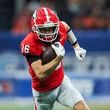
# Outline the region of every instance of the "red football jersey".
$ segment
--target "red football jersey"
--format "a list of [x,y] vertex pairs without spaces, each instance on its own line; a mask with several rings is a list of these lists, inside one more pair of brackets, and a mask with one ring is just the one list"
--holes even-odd
[[[38,79],[36,75],[32,69],[31,64],[28,63],[29,67],[29,72],[32,78],[32,88],[33,88],[38,91],[43,92],[45,92],[53,89],[58,87],[61,83],[63,79],[64,75],[64,72],[62,63],[59,65],[49,77],[42,81],[43,80]],[[27,54],[41,56],[45,48],[49,46],[47,45],[38,39],[36,35],[32,32],[30,32],[24,39],[21,43],[21,51],[24,56]],[[59,37],[58,41],[63,45],[64,45],[67,39],[67,31],[65,27],[62,23],[63,22],[60,22],[59,29]]]

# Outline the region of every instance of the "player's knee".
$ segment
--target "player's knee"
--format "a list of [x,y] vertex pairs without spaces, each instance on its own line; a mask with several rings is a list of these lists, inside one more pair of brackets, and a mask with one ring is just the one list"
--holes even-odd
[[76,103],[73,108],[73,110],[90,110],[88,106],[84,101],[79,101],[81,102]]

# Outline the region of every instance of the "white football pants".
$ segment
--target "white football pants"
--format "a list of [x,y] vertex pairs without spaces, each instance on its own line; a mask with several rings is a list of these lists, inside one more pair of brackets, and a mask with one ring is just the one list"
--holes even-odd
[[83,99],[83,98],[76,88],[74,87],[73,86],[71,83],[70,79],[65,75],[64,79],[63,80],[61,85],[55,89],[47,92],[39,92],[33,89],[32,90],[33,94],[34,106],[35,104],[34,110],[52,110],[53,108],[53,106],[55,102],[56,101],[66,106],[71,107],[73,108],[74,104],[75,104],[80,101],[85,99]]

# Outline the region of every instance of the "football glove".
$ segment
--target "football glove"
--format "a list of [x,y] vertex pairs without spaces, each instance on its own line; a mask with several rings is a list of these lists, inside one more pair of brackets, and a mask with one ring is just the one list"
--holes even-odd
[[64,48],[61,44],[60,42],[56,42],[50,46],[54,49],[54,50],[57,56],[63,56],[64,58],[65,53],[65,49]]
[[86,50],[78,46],[74,48],[75,54],[77,58],[81,61],[83,61],[85,59],[86,51]]

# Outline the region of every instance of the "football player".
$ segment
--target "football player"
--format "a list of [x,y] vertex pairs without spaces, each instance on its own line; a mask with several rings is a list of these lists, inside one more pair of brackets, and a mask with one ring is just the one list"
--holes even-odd
[[[86,51],[85,49],[81,48],[79,44],[78,43],[77,39],[69,26],[64,22],[59,20],[58,16],[57,15],[54,11],[50,9],[45,7],[41,7],[33,13],[31,24],[32,31],[22,40],[21,45],[21,51],[22,53],[25,57],[27,61],[29,68],[29,72],[32,78],[32,89],[34,104],[34,109],[37,110],[52,110],[55,102],[56,101],[66,106],[73,108],[73,110],[89,110],[89,109],[83,98],[76,88],[72,86],[70,79],[64,74],[63,64],[62,63],[62,59],[64,58],[65,52],[64,45],[67,40],[70,42],[73,48],[77,58],[81,61],[83,61],[85,57]],[[45,50],[45,49],[50,46],[54,49],[54,50],[57,56],[51,61],[46,64],[42,65],[42,55]]]

